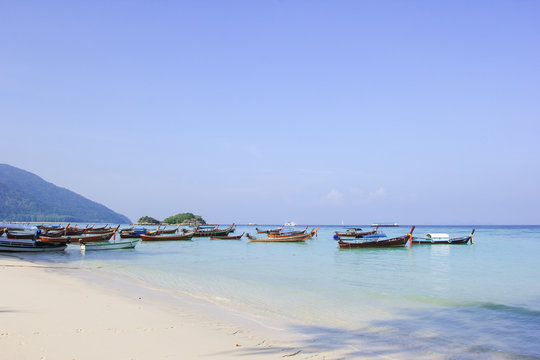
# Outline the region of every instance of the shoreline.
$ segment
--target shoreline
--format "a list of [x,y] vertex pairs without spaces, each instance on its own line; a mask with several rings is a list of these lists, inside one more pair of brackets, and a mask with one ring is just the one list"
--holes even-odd
[[215,358],[222,359],[235,359],[247,356],[251,359],[267,359],[286,358],[305,359],[340,358],[335,350],[321,352],[307,347],[300,334],[296,334],[276,324],[269,324],[267,320],[247,316],[199,299],[138,283],[132,279],[96,268],[88,268],[33,261],[3,254],[0,257],[0,278],[3,284],[4,294],[0,312],[0,345],[4,355],[11,359],[55,359],[59,358],[80,359],[110,358],[121,359]]

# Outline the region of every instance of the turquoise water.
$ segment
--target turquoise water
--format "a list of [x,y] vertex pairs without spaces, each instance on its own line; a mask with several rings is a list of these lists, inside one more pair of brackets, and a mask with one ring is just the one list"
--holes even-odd
[[[354,349],[382,345],[390,350],[415,356],[441,355],[445,358],[540,358],[540,226],[477,226],[473,245],[432,245],[387,249],[339,249],[332,237],[334,231],[343,227],[324,227],[320,228],[318,237],[303,243],[250,243],[244,238],[240,240],[214,240],[200,238],[189,241],[142,243],[134,250],[91,252],[82,255],[74,245],[62,254],[24,255],[28,259],[72,263],[90,267],[101,266],[112,272],[121,273],[155,286],[188,294],[240,311],[281,320],[292,331],[305,334],[309,346],[318,346],[322,350],[344,347]],[[470,234],[472,226],[416,226],[415,235],[422,236],[429,232],[449,233],[454,237]],[[409,227],[382,229],[389,237],[406,234]],[[238,226],[236,232],[256,233],[253,226]]]

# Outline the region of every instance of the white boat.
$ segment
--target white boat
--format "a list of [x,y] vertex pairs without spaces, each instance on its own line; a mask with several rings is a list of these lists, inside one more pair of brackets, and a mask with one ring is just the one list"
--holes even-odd
[[67,244],[57,243],[45,243],[40,241],[19,239],[21,240],[0,240],[0,252],[39,252],[58,251],[62,251],[66,248]]
[[285,226],[294,227],[298,225],[294,222],[290,221],[288,222],[287,222],[283,225]]
[[397,227],[399,226],[398,223],[373,223],[372,222],[371,227]]
[[127,249],[134,248],[139,243],[140,239],[133,239],[133,240],[118,242],[90,242],[86,243],[82,242],[80,243],[81,251],[100,250],[104,250]]

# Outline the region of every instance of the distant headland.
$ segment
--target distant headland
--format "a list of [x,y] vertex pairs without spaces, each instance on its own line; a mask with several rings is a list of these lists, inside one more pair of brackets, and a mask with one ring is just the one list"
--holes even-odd
[[80,222],[130,224],[131,220],[125,216],[114,211],[101,204],[88,199],[68,189],[59,187],[30,172],[5,164],[0,164],[0,221],[37,222]]

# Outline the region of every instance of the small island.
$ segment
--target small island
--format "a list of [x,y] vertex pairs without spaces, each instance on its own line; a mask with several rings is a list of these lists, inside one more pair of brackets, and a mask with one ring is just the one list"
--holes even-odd
[[139,219],[135,225],[157,225],[162,223],[165,224],[178,224],[188,226],[192,226],[205,225],[206,221],[199,215],[195,215],[192,213],[181,213],[168,217],[161,221],[149,216],[144,216]]
[[156,225],[160,224],[160,221],[148,216],[142,216],[137,222],[137,224],[152,225]]

